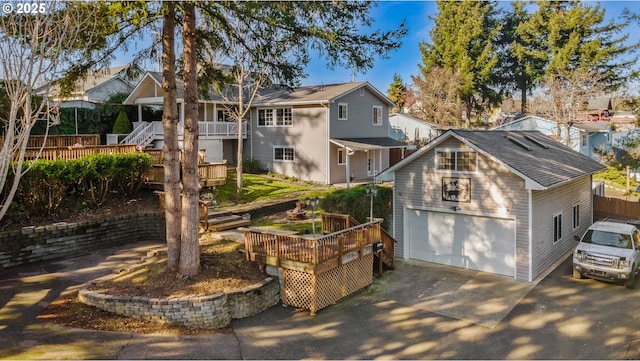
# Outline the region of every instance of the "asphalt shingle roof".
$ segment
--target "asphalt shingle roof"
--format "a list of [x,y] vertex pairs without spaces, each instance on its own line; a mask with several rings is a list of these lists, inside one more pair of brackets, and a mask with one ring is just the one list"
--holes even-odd
[[506,131],[490,130],[486,131],[452,130],[452,132],[466,140],[474,146],[490,155],[514,170],[543,186],[548,187],[568,181],[587,174],[591,174],[604,168],[603,165],[587,156],[575,151],[537,131]]

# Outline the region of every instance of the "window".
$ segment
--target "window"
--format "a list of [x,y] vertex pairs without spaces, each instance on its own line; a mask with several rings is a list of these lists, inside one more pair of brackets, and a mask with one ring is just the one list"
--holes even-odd
[[338,165],[344,165],[346,162],[344,149],[340,148],[339,150],[338,148]]
[[373,125],[382,125],[382,106],[373,106]]
[[274,147],[274,161],[294,161],[295,159],[295,155],[294,148],[290,147]]
[[258,109],[258,126],[289,126],[293,125],[292,108],[277,108],[275,109]]
[[232,121],[232,120],[229,114],[226,110],[217,110],[217,121],[220,122],[227,122]]
[[477,157],[476,152],[468,150],[436,150],[436,156],[437,170],[460,172],[475,172],[477,168]]
[[290,108],[280,108],[278,109],[277,110],[277,114],[276,125],[281,126],[288,126],[292,125],[292,109]]
[[575,229],[579,227],[580,225],[580,209],[579,204],[577,204],[573,206],[573,229]]
[[348,105],[345,103],[339,103],[338,106],[338,119],[341,120],[347,120],[348,116]]
[[273,118],[273,109],[259,109],[258,112],[258,126],[272,126],[274,125]]
[[553,241],[554,243],[558,241],[562,238],[562,215],[561,213],[556,215],[553,218],[553,233],[554,231],[553,237]]

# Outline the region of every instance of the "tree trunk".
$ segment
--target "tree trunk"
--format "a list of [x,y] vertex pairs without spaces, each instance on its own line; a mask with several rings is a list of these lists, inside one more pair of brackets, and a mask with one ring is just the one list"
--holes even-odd
[[198,206],[198,117],[197,66],[196,52],[197,48],[196,39],[196,28],[195,5],[191,2],[185,2],[184,7],[183,42],[184,46],[183,58],[184,62],[184,105],[185,109],[184,130],[183,175],[182,221],[180,265],[178,272],[184,276],[192,277],[198,274],[200,266],[200,254],[198,234],[199,217]]
[[527,114],[528,111],[527,106],[527,83],[526,78],[525,80],[523,76],[523,80],[521,82],[521,112],[523,116]]
[[163,78],[162,88],[164,93],[163,104],[164,111],[162,120],[164,136],[163,154],[164,176],[164,192],[167,250],[168,259],[167,263],[168,269],[177,270],[179,264],[181,241],[180,229],[181,215],[179,151],[177,135],[177,125],[178,121],[175,58],[175,11],[174,2],[165,2],[166,10],[163,16],[162,50]]
[[[242,196],[243,182],[243,144],[242,129],[243,121],[242,116],[244,113],[243,83],[243,82],[242,79],[238,86],[239,92],[238,97],[238,104],[239,108],[237,114],[239,115],[237,120],[238,124],[237,153],[237,171],[236,194],[239,202]],[[239,78],[244,79],[244,74]]]

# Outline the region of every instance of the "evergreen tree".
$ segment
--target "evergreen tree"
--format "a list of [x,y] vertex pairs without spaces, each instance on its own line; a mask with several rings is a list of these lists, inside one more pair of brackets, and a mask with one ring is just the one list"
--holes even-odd
[[389,86],[387,93],[389,98],[395,103],[397,107],[392,109],[392,112],[398,112],[402,113],[405,102],[406,91],[406,87],[401,78],[399,74],[395,73],[393,78],[393,82]]
[[430,71],[439,68],[459,73],[460,79],[459,96],[465,106],[468,127],[471,116],[472,110],[482,111],[492,104],[498,102],[498,94],[493,88],[493,73],[499,59],[496,50],[496,44],[500,31],[500,27],[496,18],[495,2],[485,1],[466,1],[465,2],[437,0],[438,12],[434,19],[434,25],[430,33],[431,37],[431,43],[425,42],[419,45],[422,56],[422,62],[419,66],[422,78],[427,79]]
[[132,130],[132,126],[126,113],[123,109],[119,114],[114,124],[112,132],[115,134],[127,134],[131,132]]

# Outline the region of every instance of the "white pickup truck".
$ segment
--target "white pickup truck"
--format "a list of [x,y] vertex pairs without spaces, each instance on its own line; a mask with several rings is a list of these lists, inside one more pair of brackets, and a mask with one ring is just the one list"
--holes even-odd
[[607,221],[599,221],[591,225],[580,240],[573,254],[573,278],[580,278],[587,277],[596,279],[614,281],[624,281],[625,287],[631,289],[635,287],[636,279],[640,265],[640,234],[636,226],[631,224]]

